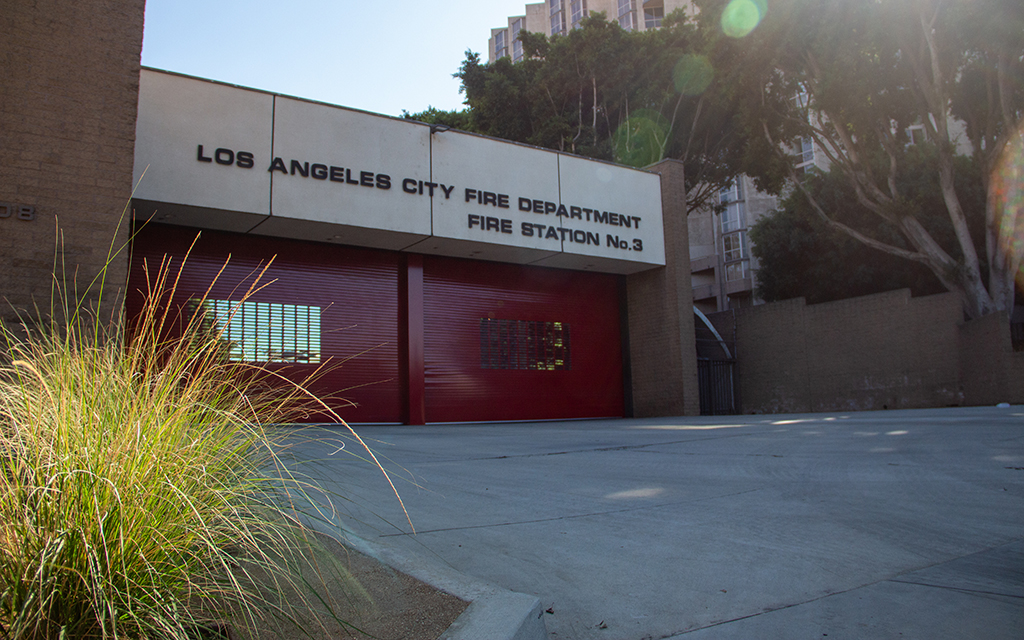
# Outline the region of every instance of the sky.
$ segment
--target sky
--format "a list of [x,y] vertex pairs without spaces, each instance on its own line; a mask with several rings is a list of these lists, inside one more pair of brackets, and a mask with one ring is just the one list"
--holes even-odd
[[142,58],[144,66],[395,116],[406,110],[414,113],[432,106],[446,111],[463,107],[458,79],[452,77],[464,59],[467,48],[479,53],[485,63],[490,29],[505,26],[509,16],[524,14],[526,0],[448,0],[444,3],[421,0],[392,0],[387,3],[359,0],[147,0]]

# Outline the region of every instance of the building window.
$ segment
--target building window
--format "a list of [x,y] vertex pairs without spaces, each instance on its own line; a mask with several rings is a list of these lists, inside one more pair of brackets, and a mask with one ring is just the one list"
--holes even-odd
[[796,164],[796,170],[798,174],[803,175],[809,170],[814,167],[814,162],[815,158],[813,141],[809,138],[800,138],[797,142],[794,157]]
[[908,138],[908,144],[915,145],[924,143],[927,139],[927,133],[923,125],[919,124],[918,125],[914,125],[906,129],[906,131]]
[[636,21],[635,0],[618,0],[618,22],[623,29],[632,30],[637,26]]
[[744,260],[742,261],[726,265],[726,280],[731,282],[732,281],[744,279],[749,276],[749,265],[748,261]]
[[664,7],[644,8],[645,25],[645,29],[653,29],[661,27],[664,16]]
[[494,38],[494,58],[495,60],[508,55],[507,42],[507,30],[496,31]]
[[721,205],[725,205],[720,215],[721,223],[721,230],[723,234],[741,229],[744,223],[743,218],[743,213],[742,190],[739,181],[735,181],[730,186],[720,190],[719,199]]
[[725,262],[730,262],[740,260],[744,258],[742,231],[723,236],[724,258]]
[[551,35],[558,35],[565,32],[565,26],[563,6],[563,0],[550,0],[550,15]]
[[573,29],[577,28],[587,13],[584,0],[570,0],[570,24]]
[[204,323],[218,335],[228,346],[228,358],[234,362],[289,363],[312,364],[321,363],[321,307],[299,305],[246,301],[212,300],[208,299],[203,301],[193,300],[190,305],[192,312],[201,311],[205,314]]
[[513,52],[512,57],[513,62],[519,62],[523,57],[523,43],[518,39],[519,34],[522,29],[524,20],[521,18],[513,21],[511,27],[511,32],[512,48]]
[[569,324],[564,323],[480,318],[480,367],[486,369],[554,371],[571,369]]

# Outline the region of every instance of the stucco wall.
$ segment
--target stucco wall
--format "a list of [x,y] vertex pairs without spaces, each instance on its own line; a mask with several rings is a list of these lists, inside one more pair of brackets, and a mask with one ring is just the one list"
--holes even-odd
[[[67,280],[83,289],[101,270],[112,242],[122,244],[128,239],[125,228],[115,237],[115,229],[130,195],[145,0],[77,0],[73,2],[39,0],[31,2],[4,2],[0,15],[0,152],[0,203],[15,204],[14,214],[0,220],[0,318],[13,318],[15,309],[31,310],[34,302],[48,309],[55,258],[55,230],[59,222],[62,245],[56,253],[62,255]],[[114,259],[108,281],[116,289],[123,288],[127,269],[127,257]]]

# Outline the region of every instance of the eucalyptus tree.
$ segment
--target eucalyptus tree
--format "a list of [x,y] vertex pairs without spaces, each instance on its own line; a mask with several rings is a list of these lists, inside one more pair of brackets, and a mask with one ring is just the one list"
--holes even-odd
[[[779,191],[786,183],[794,185],[821,221],[829,228],[877,250],[925,265],[945,288],[959,295],[968,318],[1013,308],[1015,277],[1019,277],[1024,243],[1022,212],[1024,169],[1024,6],[1016,0],[778,0],[767,6],[748,0],[698,0],[700,29],[714,39],[712,60],[727,61],[745,129],[752,135],[743,167],[763,188]],[[804,140],[810,140],[848,187],[851,199],[866,216],[852,217],[848,207],[829,207],[797,173],[791,153]],[[914,196],[906,178],[910,156],[925,146],[939,201]],[[728,32],[729,13],[739,2],[753,7],[755,25],[739,34]],[[964,203],[966,190],[979,189],[985,194],[984,207],[975,214]],[[977,167],[964,176],[957,155],[966,155]],[[937,228],[949,231],[945,241]]]

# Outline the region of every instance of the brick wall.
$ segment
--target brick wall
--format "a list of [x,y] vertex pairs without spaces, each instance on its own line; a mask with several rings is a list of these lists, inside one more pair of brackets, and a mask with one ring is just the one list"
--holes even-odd
[[[12,318],[14,308],[31,310],[33,303],[49,308],[55,252],[55,229],[59,223],[65,276],[69,283],[83,289],[103,267],[111,243],[122,244],[128,239],[124,228],[115,236],[118,223],[131,191],[135,125],[145,0],[0,0],[0,133],[0,201],[35,208],[34,220],[20,220],[16,214],[0,219],[0,298],[0,318]],[[112,262],[107,284],[123,288],[128,262],[123,254]]]
[[667,266],[628,276],[626,284],[633,414],[638,417],[699,414],[699,402],[693,318],[689,250],[682,162],[666,160],[648,168],[661,175],[666,259]]
[[912,299],[907,289],[877,295],[809,306],[800,299],[736,310],[736,330],[741,410],[747,413],[865,410],[958,405],[966,401],[962,382],[960,356],[962,315],[959,300],[951,293]]

